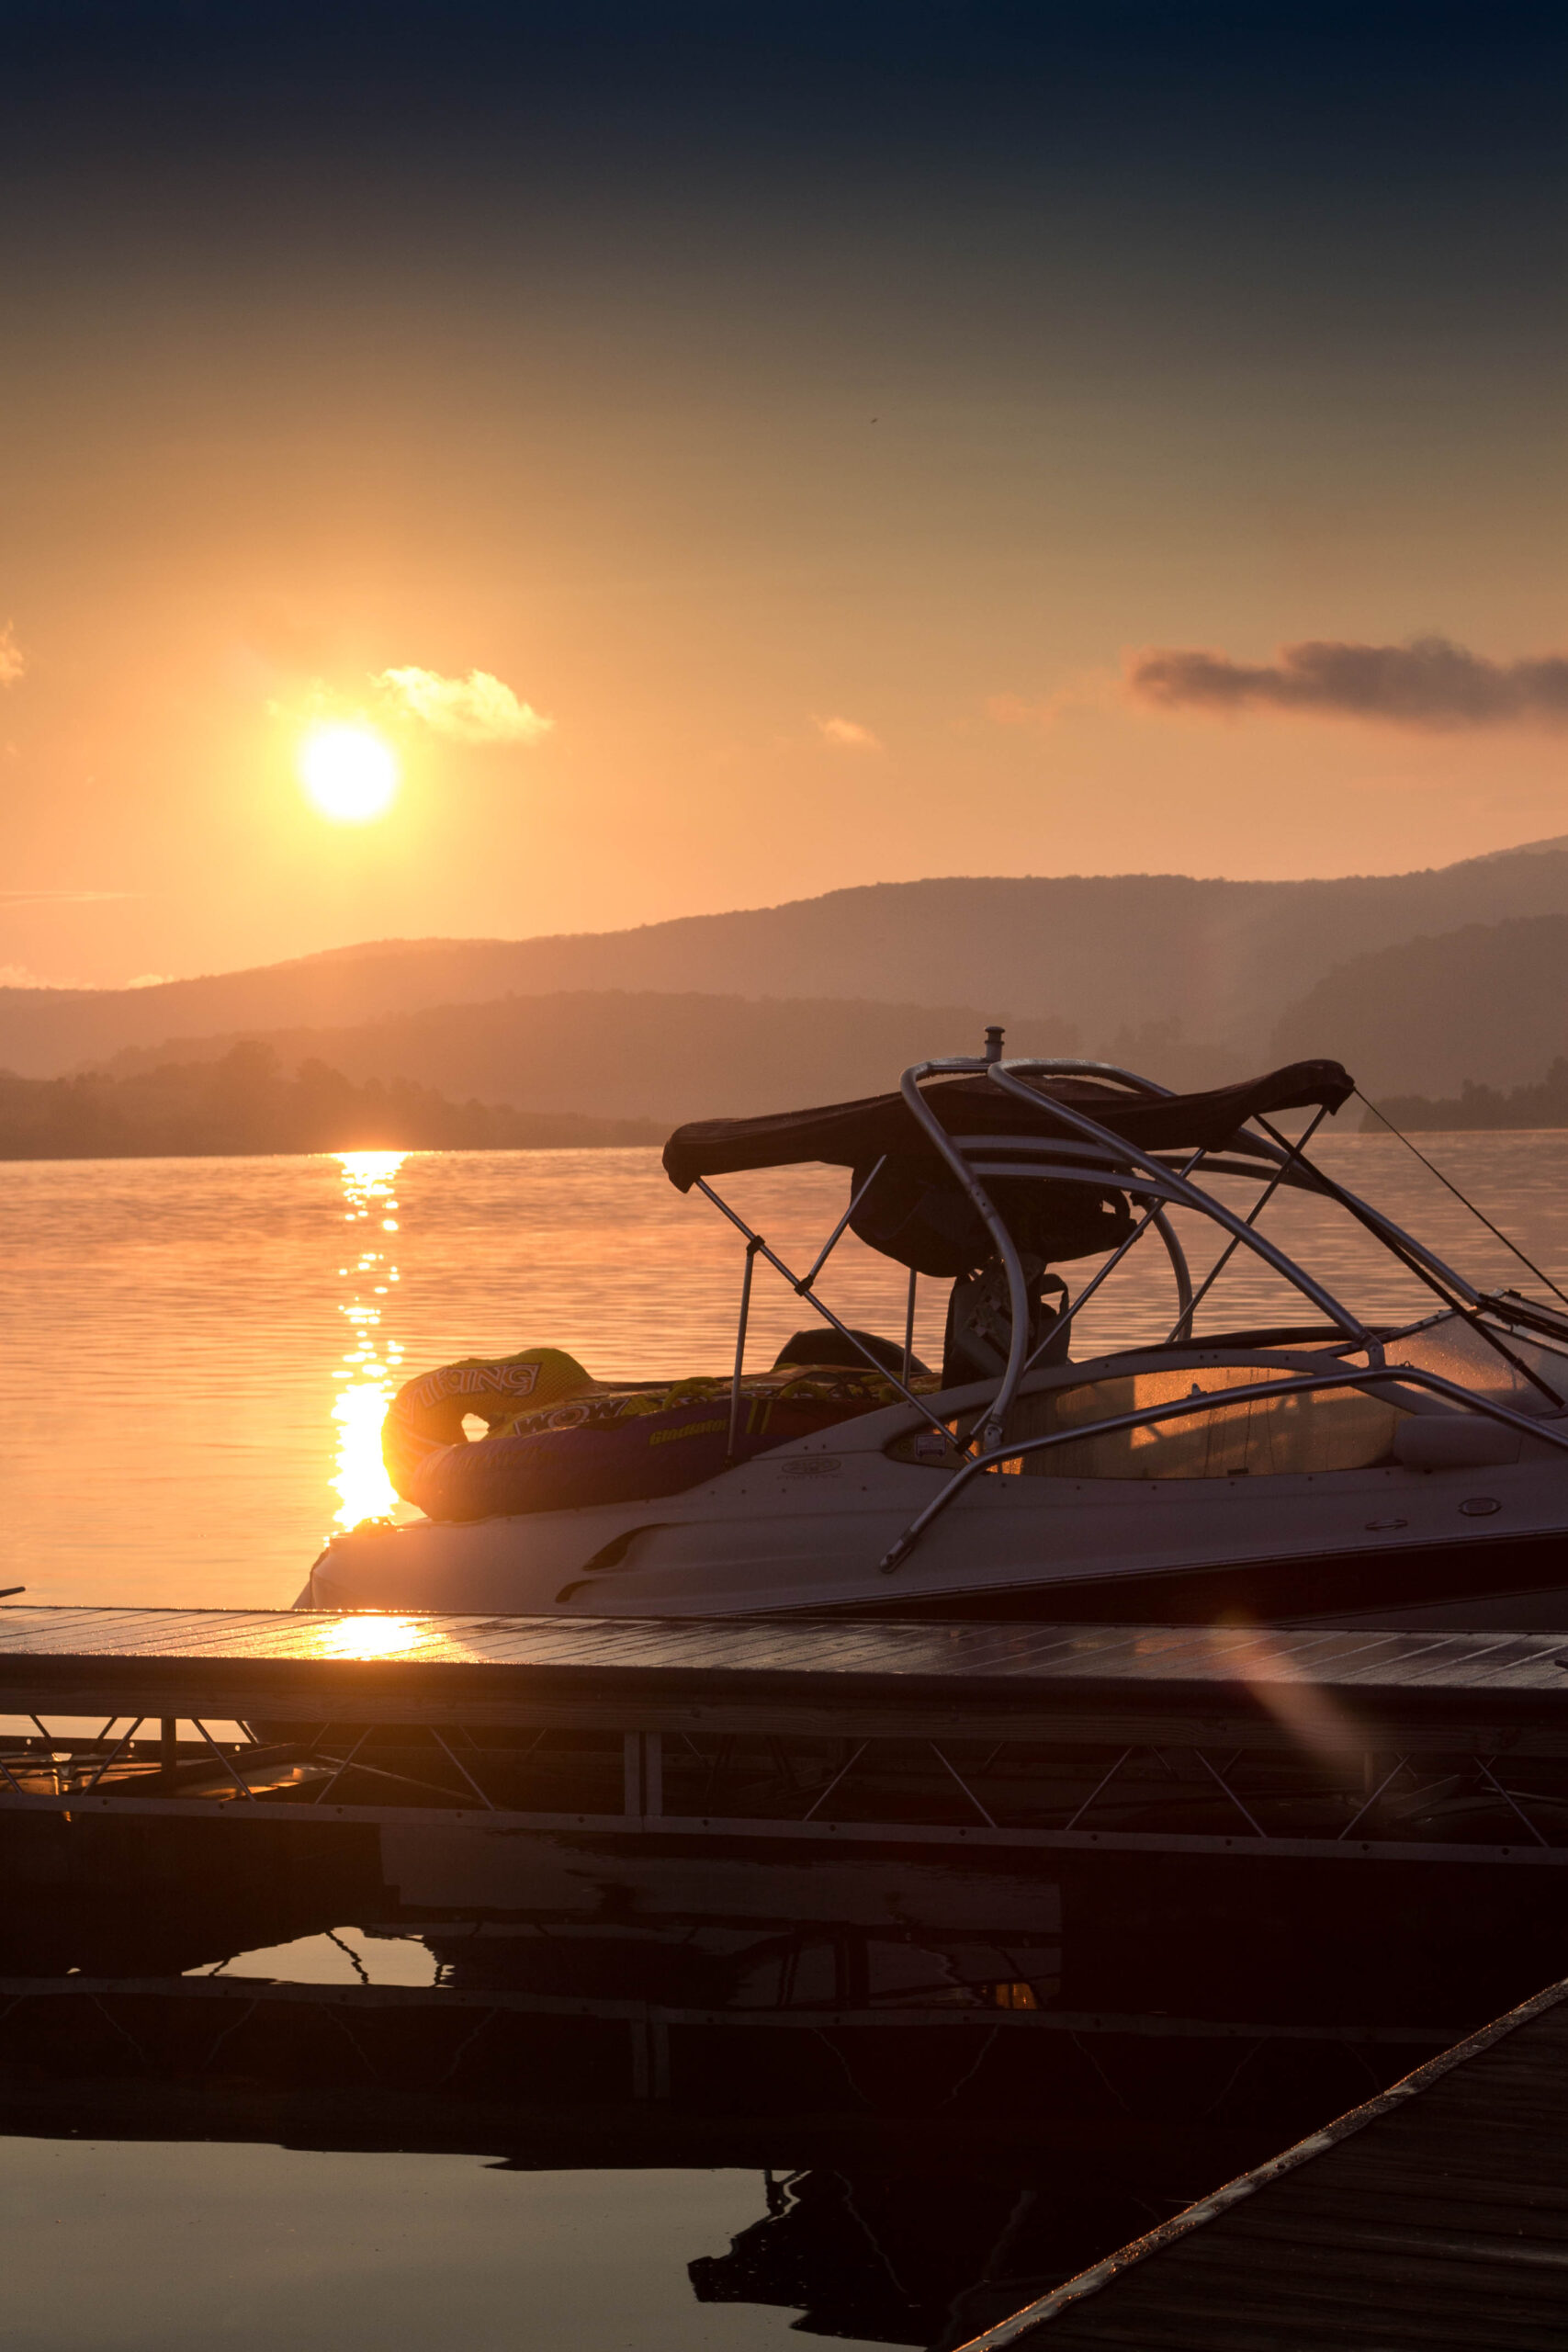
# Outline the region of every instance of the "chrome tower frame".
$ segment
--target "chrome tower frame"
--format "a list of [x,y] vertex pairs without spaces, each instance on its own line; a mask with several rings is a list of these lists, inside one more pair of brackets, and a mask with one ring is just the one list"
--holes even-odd
[[[1075,1440],[1173,1418],[1216,1404],[1353,1385],[1416,1386],[1568,1449],[1568,1437],[1435,1374],[1385,1366],[1382,1338],[1257,1227],[1262,1210],[1281,1185],[1335,1200],[1440,1301],[1442,1309],[1460,1314],[1559,1412],[1566,1404],[1483,1317],[1487,1308],[1505,1321],[1568,1346],[1568,1316],[1514,1295],[1483,1292],[1388,1216],[1307,1160],[1304,1152],[1325,1114],[1321,1109],[1299,1141],[1290,1144],[1260,1118],[1245,1124],[1219,1148],[1200,1148],[1179,1163],[1171,1153],[1145,1151],[1077,1107],[1041,1094],[1032,1080],[1080,1076],[1120,1086],[1134,1096],[1168,1098],[1173,1091],[1116,1065],[1075,1057],[1002,1058],[1000,1029],[990,1030],[986,1055],[926,1060],[906,1069],[899,1084],[904,1102],[987,1227],[1005,1273],[1012,1318],[1009,1358],[968,1456],[880,1563],[884,1574],[896,1571],[932,1519],[982,1470],[1064,1441],[1064,1435],[1007,1442],[1006,1418],[1030,1369],[1148,1230],[1157,1232],[1172,1264],[1179,1309],[1166,1344],[1191,1339],[1194,1311],[1236,1248],[1246,1246],[1311,1303],[1339,1335],[1342,1351],[1365,1351],[1365,1368],[1204,1394],[1074,1429]],[[1074,1183],[1124,1190],[1142,1216],[1031,1351],[1028,1284],[1018,1247],[987,1185],[998,1179]],[[815,1284],[886,1156],[865,1177],[805,1276],[797,1277],[760,1234],[701,1176],[694,1184],[746,1239],[732,1387],[730,1444],[739,1426],[742,1370],[755,1259],[760,1256],[879,1372],[930,1428],[947,1433],[931,1401],[908,1385],[917,1276],[910,1274],[902,1378],[889,1372],[818,1295]],[[950,1135],[921,1090],[928,1079],[983,1076],[1002,1093],[1030,1105],[1047,1102],[1053,1119],[1073,1136]],[[1225,1232],[1226,1247],[1195,1295],[1183,1250],[1166,1213],[1173,1206],[1195,1211]],[[1192,1180],[1201,1167],[1213,1175],[1253,1179],[1262,1187],[1250,1214],[1241,1217]]]

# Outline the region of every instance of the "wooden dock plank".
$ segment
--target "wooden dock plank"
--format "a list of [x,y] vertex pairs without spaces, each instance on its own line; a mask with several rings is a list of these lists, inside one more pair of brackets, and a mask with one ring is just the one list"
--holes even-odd
[[1568,2338],[1568,2191],[1561,2164],[1568,2138],[1568,1980],[1563,1980],[1426,2064],[1404,2081],[973,2340],[964,2352],[1086,2352],[1120,2346],[1190,2352],[1326,2352],[1332,2347],[1486,2346],[1490,2352],[1545,2352]]
[[185,1657],[323,1659],[367,1656],[378,1662],[622,1667],[665,1670],[973,1681],[1156,1690],[1168,1685],[1219,1693],[1301,1683],[1345,1691],[1567,1693],[1568,1634],[1303,1633],[1262,1628],[1076,1627],[1068,1630],[1023,1625],[807,1623],[582,1618],[571,1620],[426,1613],[90,1609],[0,1606],[0,1659]]

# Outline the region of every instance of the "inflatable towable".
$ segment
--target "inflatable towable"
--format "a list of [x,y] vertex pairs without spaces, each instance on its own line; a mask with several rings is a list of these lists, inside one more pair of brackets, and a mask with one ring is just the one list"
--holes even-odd
[[[897,1386],[870,1365],[786,1363],[742,1381],[739,1425],[733,1452],[729,1445],[732,1383],[717,1376],[643,1385],[599,1383],[564,1351],[535,1347],[504,1358],[466,1360],[418,1376],[398,1391],[383,1424],[383,1458],[396,1492],[435,1520],[458,1521],[562,1510],[667,1496],[705,1482],[738,1462],[900,1400]],[[463,1427],[470,1414],[485,1421],[487,1434],[470,1441]],[[917,1374],[914,1387],[935,1387],[937,1382]]]

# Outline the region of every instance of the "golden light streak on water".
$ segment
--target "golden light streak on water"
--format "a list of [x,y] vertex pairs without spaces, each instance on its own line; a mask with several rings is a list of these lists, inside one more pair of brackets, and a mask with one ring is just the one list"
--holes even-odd
[[[392,1514],[399,1504],[381,1459],[380,1432],[384,1414],[401,1375],[403,1344],[384,1330],[387,1309],[378,1302],[389,1298],[400,1275],[388,1248],[365,1247],[356,1259],[338,1271],[348,1285],[348,1295],[338,1303],[355,1343],[344,1353],[332,1415],[336,1429],[335,1464],[330,1482],[339,1499],[333,1525],[345,1530],[367,1519]],[[376,1238],[397,1232],[395,1181],[406,1153],[381,1151],[335,1154],[341,1167],[345,1222],[368,1225]]]

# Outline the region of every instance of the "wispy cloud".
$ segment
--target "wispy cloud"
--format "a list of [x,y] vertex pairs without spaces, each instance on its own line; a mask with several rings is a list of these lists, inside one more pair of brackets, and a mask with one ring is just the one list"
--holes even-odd
[[12,963],[0,966],[0,989],[17,989],[32,991],[58,989],[78,989],[89,984],[41,977],[28,967]]
[[1435,635],[1398,646],[1314,639],[1281,647],[1270,663],[1248,666],[1213,650],[1153,649],[1130,659],[1125,678],[1130,695],[1161,708],[1219,712],[1262,708],[1367,719],[1414,729],[1441,730],[1568,723],[1568,656],[1550,655],[1497,662]]
[[554,722],[520,699],[509,686],[491,673],[474,669],[466,678],[449,677],[417,666],[385,670],[377,681],[406,714],[455,739],[470,743],[535,743],[551,729]]
[[994,722],[1004,726],[1047,729],[1053,724],[1057,714],[1054,697],[1043,697],[1032,701],[1011,693],[991,695],[985,702],[986,715]]
[[838,747],[854,750],[882,751],[884,747],[879,738],[870,729],[858,722],[840,716],[816,719],[815,724],[824,740]]
[[17,639],[13,624],[7,623],[0,630],[0,688],[16,684],[27,673],[27,660]]
[[1125,683],[1121,672],[1101,666],[1076,674],[1053,691],[1030,696],[1009,691],[989,695],[983,704],[986,715],[994,724],[1048,734],[1060,721],[1078,712],[1102,710],[1115,707],[1122,699]]
[[1055,694],[1031,699],[1010,693],[991,695],[985,703],[986,715],[996,724],[1046,732],[1053,729],[1066,708],[1075,702],[1085,698],[1069,687]]

